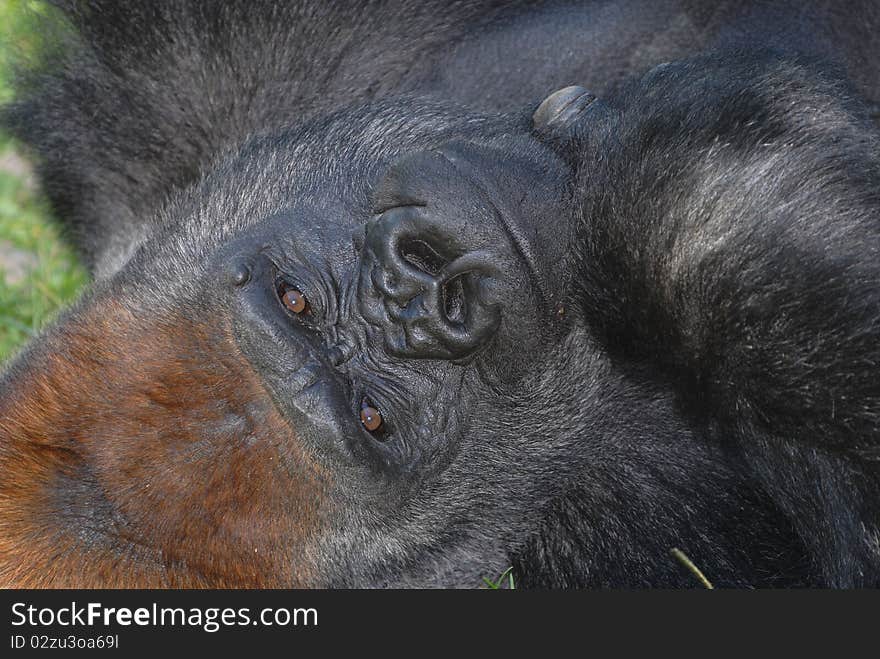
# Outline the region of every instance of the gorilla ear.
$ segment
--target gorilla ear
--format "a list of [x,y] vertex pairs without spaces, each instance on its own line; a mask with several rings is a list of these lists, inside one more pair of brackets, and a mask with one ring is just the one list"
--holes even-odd
[[533,130],[540,136],[545,136],[565,140],[569,137],[577,134],[579,126],[585,121],[598,120],[607,108],[603,102],[585,88],[578,86],[570,86],[561,89],[551,94],[541,103],[532,116],[532,122]]
[[546,97],[533,114],[533,127],[537,130],[559,126],[560,127],[573,121],[596,100],[596,96],[581,86],[568,86],[557,91]]

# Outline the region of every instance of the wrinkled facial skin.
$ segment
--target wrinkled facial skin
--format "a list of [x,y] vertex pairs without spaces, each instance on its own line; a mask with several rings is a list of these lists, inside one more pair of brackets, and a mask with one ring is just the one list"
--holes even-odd
[[[287,586],[382,585],[395,582],[388,565],[404,564],[452,529],[419,519],[434,497],[448,497],[437,481],[468,441],[475,392],[500,391],[521,379],[562,332],[551,320],[562,277],[541,263],[547,246],[535,240],[547,232],[564,241],[565,217],[561,207],[566,168],[527,134],[502,136],[489,145],[454,141],[437,145],[434,129],[371,160],[355,157],[333,180],[309,181],[281,155],[254,148],[229,166],[253,169],[262,160],[286,172],[260,171],[257,180],[284,179],[292,188],[265,192],[272,209],[256,215],[236,207],[238,230],[219,236],[206,219],[214,212],[230,212],[229,198],[260,199],[261,191],[221,191],[225,199],[196,190],[172,207],[165,231],[75,309],[5,379],[17,394],[0,400],[5,462],[28,461],[26,482],[4,482],[0,582],[18,586]],[[506,560],[499,556],[464,567],[473,574],[445,577],[470,585]],[[380,416],[380,427],[369,429],[362,419],[364,408]],[[541,231],[532,229],[536,214],[551,211]],[[164,285],[167,272],[185,273],[176,285]],[[300,306],[285,304],[286,291],[294,291]]]
[[[342,223],[337,234],[350,237],[351,250],[340,258],[328,258],[321,245],[308,244],[309,225],[320,223],[317,211],[298,207],[260,224],[231,243],[217,258],[218,278],[231,282],[235,335],[243,353],[268,386],[280,409],[317,450],[335,453],[328,445],[341,449],[346,469],[371,464],[382,473],[424,475],[426,454],[446,453],[468,408],[458,404],[457,394],[478,362],[509,363],[505,378],[526,364],[517,355],[538,336],[540,315],[550,316],[549,304],[533,263],[518,249],[519,230],[493,201],[501,195],[463,172],[489,158],[504,162],[502,156],[460,144],[406,157],[384,174],[373,195],[371,216],[352,230]],[[303,294],[309,306],[301,313],[290,312],[279,300],[278,291],[291,287]],[[383,427],[373,434],[364,429],[357,413],[365,403],[381,412]],[[528,163],[521,163],[523,176],[538,176]]]

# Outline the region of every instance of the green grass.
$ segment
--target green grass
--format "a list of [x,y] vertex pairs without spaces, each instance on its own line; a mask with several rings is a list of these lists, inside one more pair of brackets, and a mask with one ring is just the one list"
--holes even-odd
[[[0,167],[0,362],[8,357],[46,323],[58,310],[76,296],[87,281],[86,274],[69,247],[64,244],[46,203],[25,172]],[[29,9],[40,8],[36,2],[22,0],[0,0],[0,104],[12,98],[9,61],[14,53],[26,55],[36,47],[39,38],[34,34]],[[11,247],[28,265],[18,281],[8,282],[3,251],[8,253]],[[7,136],[0,133],[0,164],[12,154],[21,155],[19,147]]]
[[494,590],[499,589],[508,589],[512,590],[515,589],[515,583],[513,573],[513,568],[509,567],[494,581],[483,576],[483,581],[486,588]]

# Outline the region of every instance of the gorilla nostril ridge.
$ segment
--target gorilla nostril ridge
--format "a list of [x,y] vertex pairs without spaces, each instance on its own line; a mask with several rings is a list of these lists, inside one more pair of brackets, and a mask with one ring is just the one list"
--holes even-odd
[[395,207],[374,220],[367,227],[361,270],[362,310],[370,323],[384,329],[386,350],[392,355],[442,359],[464,359],[488,343],[500,324],[497,290],[505,278],[507,264],[492,249],[477,242],[470,248],[443,222],[432,216],[424,207],[417,210]]
[[397,289],[398,279],[395,274],[383,268],[376,266],[371,271],[370,275],[372,284],[375,288],[382,296],[386,297],[397,298]]
[[398,270],[393,267],[384,267],[378,263],[370,273],[371,282],[381,296],[394,302],[399,306],[404,307],[415,297],[431,289],[436,280],[431,276],[420,271],[411,272]]

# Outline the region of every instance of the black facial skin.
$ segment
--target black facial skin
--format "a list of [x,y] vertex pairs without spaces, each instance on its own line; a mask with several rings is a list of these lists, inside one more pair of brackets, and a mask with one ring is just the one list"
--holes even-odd
[[[186,318],[230,331],[231,344],[210,344],[195,360],[210,367],[231,353],[243,360],[286,425],[275,438],[284,468],[297,477],[293,446],[322,473],[321,518],[301,545],[273,549],[308,586],[472,586],[512,565],[519,587],[699,587],[669,553],[677,546],[718,586],[880,586],[880,477],[876,463],[880,400],[875,364],[880,363],[880,133],[871,109],[880,96],[876,64],[857,64],[876,42],[849,20],[847,47],[825,49],[824,29],[843,20],[817,5],[792,16],[745,3],[719,4],[718,15],[671,5],[670,13],[696,27],[687,47],[673,28],[646,44],[662,22],[637,4],[599,12],[579,6],[389,6],[356,20],[338,6],[316,26],[277,7],[268,28],[261,10],[218,16],[181,2],[158,10],[192,47],[186,65],[213,71],[210,95],[182,73],[179,51],[168,52],[151,17],[134,4],[124,16],[111,4],[77,19],[92,49],[9,113],[11,125],[44,156],[43,174],[56,207],[74,229],[96,276],[95,289],[43,339],[45,345],[102,299],[111,298],[139,318]],[[69,88],[78,78],[118,85],[142,104],[116,109],[102,96],[83,103]],[[623,15],[617,32],[546,57],[573,30],[596,30],[611,12]],[[0,394],[17,392],[40,352],[39,343],[0,381]],[[106,70],[105,61],[146,76],[167,93],[156,96]],[[785,25],[746,48],[743,26],[765,26]],[[308,501],[292,501],[284,521],[303,526]],[[82,128],[71,118],[100,116],[99,128]],[[367,407],[382,419],[373,431],[362,420]],[[257,585],[291,585],[267,571]],[[322,43],[320,59],[300,44]],[[209,105],[230,96],[250,104]],[[69,129],[44,135],[52,121]],[[795,53],[758,48],[783,44]]]
[[[236,334],[244,353],[266,380],[277,401],[299,432],[308,427],[316,445],[337,444],[350,454],[351,464],[374,463],[394,473],[423,470],[422,453],[446,452],[457,430],[451,426],[455,401],[441,391],[461,388],[464,375],[476,360],[515,364],[525,347],[528,351],[552,310],[543,270],[536,270],[534,247],[523,240],[521,227],[532,221],[528,211],[552,208],[562,187],[543,184],[520,197],[516,215],[511,215],[502,199],[503,186],[523,189],[539,176],[561,182],[569,170],[534,143],[534,161],[507,159],[507,153],[464,144],[455,144],[408,156],[384,173],[371,197],[372,215],[352,227],[352,213],[343,207],[336,213],[295,207],[241,235],[218,258],[233,254],[227,267],[237,301]],[[354,250],[335,252],[336,245],[308,244],[309,227],[321,221],[344,241],[347,233]],[[365,400],[383,412],[382,439],[367,437],[356,412]],[[293,314],[279,301],[279,282],[296,287],[308,299],[308,314]],[[530,300],[530,311],[525,315],[517,300]],[[505,368],[505,379],[514,379],[517,367]],[[408,419],[421,418],[422,427],[410,427]],[[467,176],[474,170],[480,171],[481,182]]]

